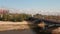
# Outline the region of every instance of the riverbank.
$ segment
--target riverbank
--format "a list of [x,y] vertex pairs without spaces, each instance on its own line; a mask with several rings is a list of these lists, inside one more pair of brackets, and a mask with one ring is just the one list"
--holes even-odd
[[13,29],[17,30],[20,29],[21,30],[26,29],[30,29],[29,25],[27,24],[30,24],[26,21],[20,22],[14,22],[4,21],[0,21],[0,31],[11,30],[15,30]]

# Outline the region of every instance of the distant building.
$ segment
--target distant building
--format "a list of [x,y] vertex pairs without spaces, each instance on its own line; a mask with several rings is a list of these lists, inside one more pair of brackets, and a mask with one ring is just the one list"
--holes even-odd
[[4,14],[8,14],[9,12],[9,10],[4,9],[0,9],[0,17],[2,18]]
[[10,11],[5,9],[0,9],[0,14],[6,14]]

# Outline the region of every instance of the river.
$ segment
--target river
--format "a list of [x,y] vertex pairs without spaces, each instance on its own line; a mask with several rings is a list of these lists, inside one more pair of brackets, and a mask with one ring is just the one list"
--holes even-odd
[[11,30],[5,31],[1,31],[0,34],[35,34],[35,32],[30,29],[26,29],[28,30]]

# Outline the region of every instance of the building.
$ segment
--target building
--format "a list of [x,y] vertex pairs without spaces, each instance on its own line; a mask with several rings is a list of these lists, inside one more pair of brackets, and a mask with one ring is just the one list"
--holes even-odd
[[6,14],[10,11],[9,10],[5,9],[0,9],[0,14]]
[[2,18],[4,14],[8,14],[9,12],[9,10],[5,9],[0,9],[0,18]]

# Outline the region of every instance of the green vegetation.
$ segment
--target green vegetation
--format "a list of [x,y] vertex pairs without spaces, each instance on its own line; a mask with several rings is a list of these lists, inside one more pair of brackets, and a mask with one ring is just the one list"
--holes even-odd
[[[23,21],[29,18],[30,17],[32,17],[32,15],[31,14],[27,14],[21,13],[23,14],[15,14],[8,13],[4,14],[0,14],[0,21],[15,21],[13,22],[19,21]],[[34,15],[33,16],[33,17],[37,18],[48,19],[60,20],[60,16],[46,15],[36,14]]]
[[19,21],[23,21],[32,16],[29,14],[0,14],[0,21],[15,21],[13,22]]
[[57,21],[60,20],[60,16],[48,15],[46,15],[36,14],[32,16],[36,18],[48,19],[52,19],[53,21],[53,19]]

